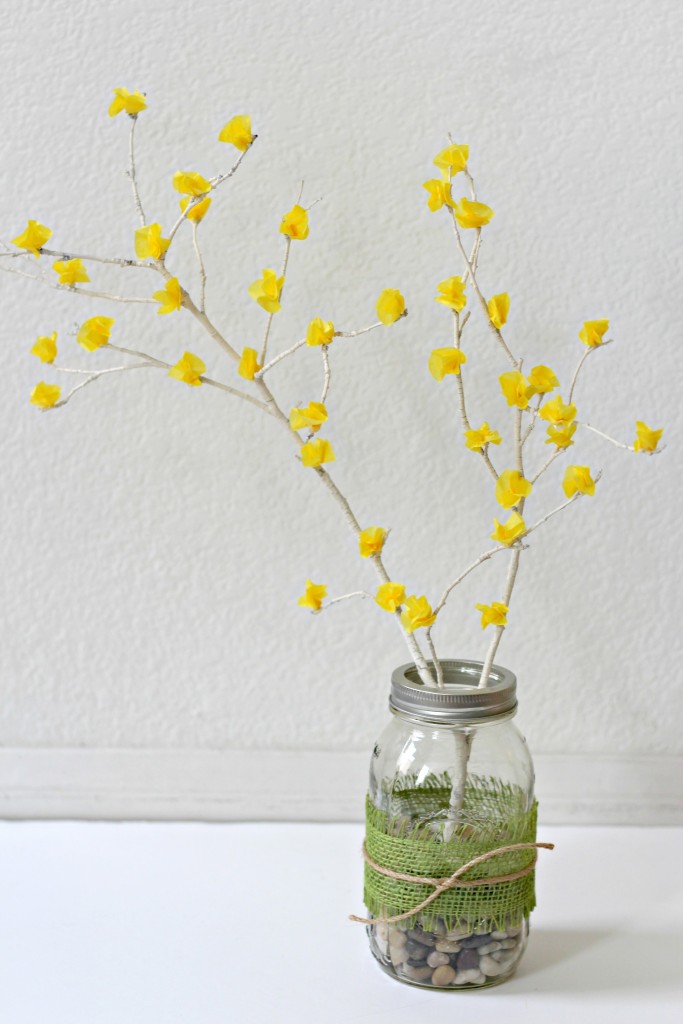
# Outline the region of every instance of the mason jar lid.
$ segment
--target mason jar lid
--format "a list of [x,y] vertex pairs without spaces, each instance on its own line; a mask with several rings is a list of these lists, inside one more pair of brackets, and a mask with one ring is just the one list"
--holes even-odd
[[494,665],[490,672],[487,686],[481,689],[477,686],[482,670],[482,662],[459,660],[442,660],[444,687],[428,686],[422,683],[414,663],[402,665],[393,672],[389,703],[391,709],[426,722],[445,724],[474,723],[513,715],[517,707],[515,675],[507,669]]

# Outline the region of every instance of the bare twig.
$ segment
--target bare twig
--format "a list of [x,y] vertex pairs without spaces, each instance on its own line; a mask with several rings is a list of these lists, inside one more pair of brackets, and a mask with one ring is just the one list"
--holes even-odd
[[193,244],[198,264],[200,279],[200,296],[199,309],[202,314],[205,314],[205,304],[206,282],[207,278],[206,271],[198,241],[198,226],[197,222],[192,222],[192,228]]
[[331,370],[329,358],[328,345],[322,345],[321,350],[323,366],[323,373],[324,377],[323,382],[323,386],[320,400],[321,404],[325,404],[329,390],[331,378]]
[[131,129],[129,139],[129,168],[128,175],[131,181],[134,200],[140,221],[142,226],[145,226],[146,221],[138,189],[135,156],[134,140],[136,124],[138,119],[136,115],[131,115]]

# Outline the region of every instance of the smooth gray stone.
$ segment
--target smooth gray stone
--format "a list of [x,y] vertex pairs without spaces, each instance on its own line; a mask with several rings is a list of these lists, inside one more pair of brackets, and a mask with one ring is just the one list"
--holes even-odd
[[427,962],[430,967],[435,968],[442,966],[448,965],[450,961],[448,954],[436,951],[432,951],[427,958]]
[[457,968],[459,972],[479,968],[479,955],[477,949],[463,949],[458,953],[457,960]]

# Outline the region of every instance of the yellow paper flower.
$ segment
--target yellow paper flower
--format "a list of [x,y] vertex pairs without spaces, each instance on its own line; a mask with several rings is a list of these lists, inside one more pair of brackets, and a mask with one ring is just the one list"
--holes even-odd
[[335,461],[336,457],[329,441],[321,439],[308,441],[301,448],[301,456],[303,465],[307,467],[316,468],[325,463]]
[[306,334],[306,342],[308,346],[317,346],[328,345],[332,342],[335,332],[334,324],[330,321],[325,321],[320,318],[315,318],[309,323]]
[[589,347],[597,347],[603,343],[603,339],[605,334],[609,328],[609,319],[600,319],[598,320],[585,322],[579,333],[580,340]]
[[362,531],[359,536],[359,545],[360,555],[365,558],[372,556],[381,552],[387,536],[387,531],[379,527],[371,527]]
[[322,584],[316,584],[307,578],[304,594],[298,600],[298,605],[302,607],[309,608],[317,612],[322,608],[322,602],[327,593],[327,586]]
[[636,421],[636,439],[633,446],[636,452],[655,452],[663,433],[663,429],[655,430],[649,427],[642,421]]
[[496,431],[491,429],[488,423],[484,422],[478,429],[469,430],[465,432],[466,447],[471,450],[481,450],[486,445],[491,443],[498,445],[501,443],[501,435]]
[[50,336],[39,336],[30,351],[34,355],[43,362],[49,364],[53,363],[57,355],[57,344],[56,346],[57,333],[53,332]]
[[517,470],[505,470],[499,475],[495,491],[496,499],[503,508],[510,508],[516,506],[522,498],[528,497],[532,490],[532,483],[524,478]]
[[160,303],[160,307],[157,311],[158,314],[168,314],[181,309],[182,301],[182,291],[178,280],[175,277],[168,280],[163,289],[153,293],[153,298]]
[[406,312],[405,300],[402,294],[397,289],[384,289],[377,300],[376,311],[379,319],[383,324],[388,326],[392,324],[402,317]]
[[135,250],[139,259],[145,259],[149,258],[157,260],[162,259],[170,244],[170,239],[166,239],[162,237],[162,229],[160,224],[155,223],[150,225],[137,229],[135,233]]
[[565,404],[559,394],[553,399],[545,403],[541,408],[539,412],[540,417],[546,421],[556,426],[566,426],[573,422],[576,416],[576,406],[573,404]]
[[510,304],[510,299],[508,293],[500,293],[492,297],[487,304],[489,318],[494,327],[500,329],[506,322],[509,314]]
[[263,269],[261,278],[253,282],[248,289],[248,293],[263,309],[272,314],[281,310],[280,297],[284,282],[284,277],[278,278],[275,272],[271,269]]
[[256,373],[263,367],[258,362],[258,355],[256,350],[250,347],[245,347],[242,352],[237,371],[239,375],[248,380],[254,380]]
[[43,409],[48,409],[54,407],[59,400],[61,393],[61,387],[54,385],[50,385],[44,382],[39,382],[32,390],[29,401],[36,406]]
[[405,587],[399,583],[393,582],[387,582],[379,586],[375,599],[377,604],[384,610],[391,613],[395,613],[405,599]]
[[420,628],[427,628],[435,622],[436,618],[428,601],[425,596],[418,597],[414,595],[405,599],[404,606],[404,610],[401,615],[401,622],[406,630],[411,633]]
[[309,234],[308,212],[297,203],[289,212],[284,215],[279,229],[281,233],[293,240],[305,240]]
[[247,150],[252,143],[255,137],[252,132],[251,127],[251,118],[247,115],[237,115],[225,124],[218,137],[219,141],[234,145],[238,150],[243,151]]
[[513,512],[505,523],[501,524],[496,517],[494,520],[494,532],[490,535],[492,539],[506,546],[512,545],[516,540],[524,535],[526,531],[526,526],[524,521],[518,512]]
[[479,228],[489,223],[494,216],[494,211],[488,206],[482,203],[473,201],[463,197],[459,201],[454,207],[454,211],[457,223],[462,229],[475,228]]
[[467,361],[466,354],[459,349],[452,347],[445,347],[447,348],[436,349],[431,352],[428,365],[431,375],[438,381],[442,381],[445,375],[451,374],[460,375],[460,366]]
[[481,621],[482,629],[485,629],[489,624],[498,627],[507,625],[507,618],[508,606],[500,602],[492,602],[492,605],[478,604],[474,607],[481,612]]
[[465,144],[452,144],[447,147],[438,153],[433,162],[442,172],[445,178],[456,176],[455,175],[466,168],[469,155],[469,146]]
[[52,231],[48,228],[37,221],[33,220],[28,220],[27,227],[22,233],[12,240],[12,243],[19,248],[24,249],[30,252],[38,258],[40,257],[40,251],[52,235]]
[[87,352],[93,352],[104,346],[108,343],[112,328],[115,322],[113,318],[102,316],[96,316],[85,321],[81,326],[77,335],[77,341]]
[[73,286],[77,283],[85,283],[91,281],[80,258],[63,261],[54,261],[52,268],[59,276],[59,285]]
[[566,449],[574,444],[573,436],[576,431],[577,427],[576,423],[571,423],[556,427],[552,425],[548,426],[546,444],[554,444],[560,449]]
[[524,409],[528,407],[529,399],[534,393],[529,381],[525,378],[523,374],[517,371],[510,371],[503,374],[499,377],[501,388],[509,406],[514,406],[520,409]]
[[534,393],[540,394],[550,392],[559,386],[559,381],[554,373],[549,367],[542,365],[538,365],[533,368],[529,375],[529,381]]
[[190,352],[185,352],[182,357],[168,372],[168,376],[183,382],[191,386],[200,386],[204,382],[200,379],[206,370],[206,366],[200,358]]
[[595,481],[592,479],[589,467],[572,465],[567,467],[562,484],[564,492],[567,498],[571,498],[577,492],[591,496],[595,493]]
[[137,91],[132,92],[122,87],[113,89],[114,94],[114,98],[109,107],[108,113],[111,118],[124,111],[129,115],[133,117],[143,110],[147,108],[146,100],[144,95]]
[[433,213],[439,210],[445,205],[453,207],[454,203],[451,193],[451,186],[449,182],[438,179],[432,179],[425,182],[422,187],[429,193],[427,202],[429,208]]
[[458,276],[454,276],[439,283],[437,287],[439,294],[435,297],[435,301],[444,305],[459,313],[466,306],[465,284],[462,278]]
[[327,421],[328,417],[326,408],[323,403],[311,401],[306,407],[296,407],[291,409],[289,419],[291,429],[297,431],[303,429],[308,429],[314,432],[318,430],[323,423]]
[[173,186],[176,190],[183,195],[191,197],[198,197],[210,191],[212,187],[210,182],[197,172],[186,172],[176,171],[173,176]]
[[[186,219],[192,222],[199,223],[204,217],[213,201],[208,195],[206,197],[195,203],[191,207],[186,215]],[[186,196],[179,201],[180,211],[184,213],[191,201],[191,197]]]

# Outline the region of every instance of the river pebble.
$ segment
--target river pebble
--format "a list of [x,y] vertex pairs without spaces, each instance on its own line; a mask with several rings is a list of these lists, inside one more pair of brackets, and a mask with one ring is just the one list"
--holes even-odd
[[432,976],[432,984],[436,986],[441,986],[450,985],[456,979],[456,971],[451,966],[447,966],[440,966],[435,969]]

